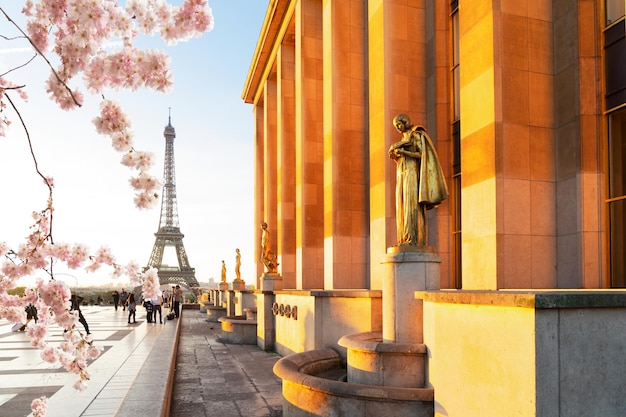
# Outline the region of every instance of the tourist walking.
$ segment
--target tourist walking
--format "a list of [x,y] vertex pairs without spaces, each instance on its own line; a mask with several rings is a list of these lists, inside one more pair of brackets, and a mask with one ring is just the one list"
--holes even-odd
[[183,292],[179,285],[176,285],[175,288],[173,296],[174,300],[173,304],[174,314],[176,318],[178,318],[180,313],[180,303],[182,299],[183,293]]
[[123,287],[122,290],[120,294],[120,302],[123,308],[123,311],[125,311],[127,302],[129,295],[125,290]]
[[35,320],[34,321],[36,324],[38,320],[37,311],[36,307],[31,303],[29,303],[25,308],[25,309],[27,316],[27,320],[19,329],[19,331],[24,331],[31,320]]
[[131,323],[131,316],[133,320],[132,323],[136,323],[136,316],[135,318],[136,312],[136,304],[135,297],[134,293],[130,293],[130,295],[128,298],[128,313],[129,311],[128,319],[128,323]]
[[162,308],[161,310],[162,302],[162,296],[158,295],[151,299],[151,300],[153,307],[153,317],[155,324],[156,322],[157,313],[158,311],[159,319],[159,323],[163,324],[162,323]]
[[87,334],[87,335],[91,335],[88,324],[81,311],[80,306],[83,300],[83,297],[72,294],[70,300],[71,304],[70,309],[70,311],[77,311],[79,316],[79,321],[84,327]]
[[170,298],[171,297],[170,292],[167,288],[163,293],[162,297],[163,301],[163,308],[169,308],[171,312],[172,306],[172,304]]
[[118,291],[116,290],[114,290],[112,294],[113,300],[113,304],[116,311],[118,310],[118,307],[120,299],[120,295]]

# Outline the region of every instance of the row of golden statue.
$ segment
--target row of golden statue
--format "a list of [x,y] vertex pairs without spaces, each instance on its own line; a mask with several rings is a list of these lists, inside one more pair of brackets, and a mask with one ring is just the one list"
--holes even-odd
[[[413,251],[432,251],[428,244],[428,233],[426,211],[436,207],[442,202],[448,198],[448,191],[445,179],[434,144],[424,128],[420,125],[414,126],[407,114],[398,114],[393,121],[394,128],[402,135],[401,140],[391,145],[388,152],[389,157],[396,163],[396,186],[395,195],[397,238],[397,248]],[[265,267],[267,273],[277,273],[278,262],[276,254],[271,250],[270,241],[270,234],[267,223],[263,222],[261,226],[261,261]],[[241,260],[240,250],[236,249],[235,271],[237,280],[241,280],[240,272]],[[222,282],[226,282],[226,264],[222,260]]]

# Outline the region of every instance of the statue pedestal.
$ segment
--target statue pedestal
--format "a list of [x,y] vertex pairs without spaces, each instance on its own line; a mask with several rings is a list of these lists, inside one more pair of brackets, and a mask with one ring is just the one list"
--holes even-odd
[[215,306],[227,308],[228,304],[229,284],[226,282],[222,281],[218,283],[219,297],[219,303]]
[[245,281],[241,279],[234,279],[232,283],[232,289],[238,291],[240,291],[245,290]]
[[403,246],[389,248],[382,262],[385,266],[385,275],[383,281],[383,295],[382,299],[383,317],[382,337],[384,342],[409,343],[423,343],[423,301],[415,298],[415,291],[436,290],[440,289],[440,268],[441,258],[435,253],[416,250],[416,247]]
[[378,386],[410,388],[423,388],[425,383],[425,371],[426,345],[418,343],[387,343],[382,341],[381,332],[367,332],[362,333],[346,335],[339,339],[338,344],[347,349],[347,381],[351,383]]
[[282,290],[282,278],[280,274],[276,273],[265,272],[261,275],[260,279],[261,283],[261,291],[271,291]]

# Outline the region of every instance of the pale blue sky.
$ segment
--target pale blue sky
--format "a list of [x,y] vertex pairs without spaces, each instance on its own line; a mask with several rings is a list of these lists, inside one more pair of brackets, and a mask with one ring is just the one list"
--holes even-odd
[[[171,106],[172,124],[176,131],[175,149],[176,179],[180,224],[186,251],[199,281],[219,280],[222,258],[226,261],[229,282],[234,278],[235,249],[240,247],[242,255],[242,278],[249,284],[255,283],[253,203],[253,136],[254,122],[251,105],[243,103],[241,94],[268,2],[264,0],[209,0],[215,20],[214,29],[203,37],[166,49],[171,56],[174,75],[174,91],[168,94],[143,91],[132,93],[107,92],[107,97],[119,100],[132,120],[136,148],[153,152],[157,160],[153,173],[162,178],[165,143],[163,133]],[[30,99],[27,104],[14,97],[29,129],[41,171],[55,179],[55,200],[54,235],[57,242],[86,243],[94,251],[101,245],[109,246],[121,264],[133,260],[143,266],[147,264],[154,244],[160,213],[160,202],[155,209],[141,211],[134,208],[133,193],[128,183],[131,171],[118,163],[122,155],[113,150],[108,139],[96,133],[91,121],[97,115],[98,97],[88,96],[83,108],[69,112],[59,110],[46,96],[43,85],[48,70],[40,59],[10,77],[14,82],[27,84]],[[7,113],[14,122],[6,138],[0,138],[0,173],[4,184],[0,222],[0,240],[16,246],[29,232],[31,212],[45,208],[47,191],[35,173],[23,132],[13,112]],[[25,44],[0,40],[0,73],[28,59],[32,54],[17,50]],[[79,284],[103,284],[110,282],[109,271],[89,275],[81,270],[69,272],[76,276]],[[0,34],[7,35],[10,27],[3,16],[0,20]],[[6,10],[14,13],[22,2],[13,0]],[[145,41],[152,47],[164,47],[153,38]],[[76,279],[66,277],[69,285],[75,285]]]

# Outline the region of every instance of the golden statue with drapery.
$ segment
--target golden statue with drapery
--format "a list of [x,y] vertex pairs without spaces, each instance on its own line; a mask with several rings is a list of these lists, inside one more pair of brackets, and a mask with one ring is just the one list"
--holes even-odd
[[448,190],[435,148],[425,129],[421,126],[413,126],[407,114],[399,114],[394,118],[393,123],[397,131],[402,134],[402,139],[389,147],[389,157],[396,162],[396,218],[398,247],[408,246],[413,250],[431,251],[428,245],[428,233],[426,211],[435,207],[448,198]]

